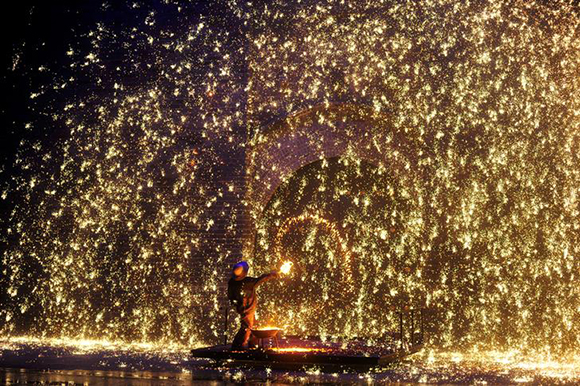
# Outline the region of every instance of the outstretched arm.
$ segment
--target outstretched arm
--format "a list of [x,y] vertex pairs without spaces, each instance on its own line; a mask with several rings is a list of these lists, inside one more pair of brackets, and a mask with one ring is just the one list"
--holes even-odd
[[275,279],[279,277],[279,273],[276,271],[270,273],[261,275],[257,280],[255,285],[256,287],[265,282],[270,280]]

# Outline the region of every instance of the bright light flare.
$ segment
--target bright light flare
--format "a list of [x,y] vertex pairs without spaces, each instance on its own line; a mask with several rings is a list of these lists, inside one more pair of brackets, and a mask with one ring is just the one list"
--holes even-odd
[[290,272],[293,265],[294,264],[290,261],[285,261],[282,265],[280,269],[280,272],[285,275],[288,275]]

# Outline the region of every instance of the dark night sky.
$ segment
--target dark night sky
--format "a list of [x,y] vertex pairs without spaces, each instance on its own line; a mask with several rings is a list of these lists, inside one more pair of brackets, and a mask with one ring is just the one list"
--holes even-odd
[[[50,118],[46,111],[59,111],[62,104],[76,95],[91,92],[90,79],[78,79],[78,70],[68,68],[66,52],[72,47],[84,53],[91,48],[86,34],[95,29],[97,23],[102,22],[114,31],[126,30],[139,25],[149,11],[164,10],[157,13],[155,28],[171,29],[179,27],[178,16],[175,12],[167,11],[177,7],[160,6],[161,1],[146,2],[136,9],[127,1],[60,1],[55,3],[38,0],[13,2],[9,11],[0,13],[1,42],[0,87],[2,98],[0,105],[0,124],[2,132],[2,140],[0,144],[0,190],[4,190],[19,171],[14,165],[19,143],[23,140],[30,142],[40,141],[45,146],[51,147],[60,139],[67,136],[66,128],[61,127]],[[43,86],[49,86],[54,83],[54,73],[63,79],[75,76],[75,86],[50,94],[54,96],[50,100],[39,98],[32,102],[29,96]],[[187,5],[188,15],[210,13],[211,5],[203,2]],[[0,199],[0,217],[5,219],[10,211],[12,204]],[[123,47],[109,47],[112,56]],[[33,129],[24,129],[27,122],[33,122]],[[40,66],[46,67],[50,71],[38,71]]]
[[2,157],[1,161],[3,165],[13,157],[14,149],[18,142],[15,126],[16,121],[20,121],[24,115],[25,91],[22,86],[22,82],[11,70],[14,56],[22,47],[28,33],[30,20],[30,5],[26,2],[15,2],[9,12],[4,12],[0,14],[0,24],[2,39],[1,53],[0,80],[0,86],[2,98],[2,102],[0,105],[0,113],[2,129]]
[[[39,114],[39,110],[34,108],[31,103],[30,94],[40,86],[51,83],[47,73],[36,71],[41,66],[56,68],[64,67],[65,52],[76,34],[91,27],[99,17],[97,2],[90,2],[83,5],[74,1],[62,1],[57,3],[36,1],[13,2],[9,12],[1,13],[0,25],[2,29],[2,39],[0,71],[0,87],[2,98],[0,106],[0,122],[2,133],[2,140],[0,146],[0,186],[2,190],[10,186],[10,182],[19,172],[14,166],[19,143],[23,140],[34,141],[38,140],[49,145],[54,140],[55,126],[46,115]],[[13,199],[0,200],[0,224],[3,234],[7,220],[14,204]],[[34,127],[42,130],[25,129],[26,122],[35,122]]]
[[23,128],[24,123],[35,115],[30,110],[30,94],[34,87],[45,81],[36,74],[30,75],[29,70],[44,65],[57,65],[64,59],[64,53],[77,32],[81,32],[93,24],[98,16],[98,12],[87,12],[91,7],[97,9],[97,4],[80,6],[73,1],[60,2],[56,5],[41,1],[13,2],[10,12],[2,13],[0,25],[4,39],[2,47],[1,78],[2,102],[1,109],[3,138],[1,163],[6,166],[9,175],[10,166],[14,160],[17,145],[22,138],[33,138],[41,133],[26,132]]
[[[0,115],[2,130],[1,158],[0,163],[9,169],[14,159],[17,145],[22,138],[35,138],[40,135],[50,135],[51,126],[45,125],[41,127],[50,129],[42,132],[26,132],[22,129],[25,121],[39,118],[34,112],[30,111],[30,93],[39,85],[50,84],[51,80],[34,70],[43,65],[53,70],[58,69],[59,75],[74,74],[64,66],[66,59],[66,51],[72,46],[79,48],[88,47],[88,39],[78,38],[93,28],[99,22],[104,22],[107,26],[117,30],[126,29],[133,24],[139,23],[143,15],[150,11],[159,8],[158,2],[148,2],[136,10],[132,9],[128,13],[128,2],[76,1],[60,1],[56,3],[37,0],[13,2],[9,12],[3,12],[0,16],[1,39],[0,88],[3,101],[0,105]],[[170,28],[175,22],[176,15],[166,12],[167,7],[163,7],[164,12],[156,14],[156,28]],[[208,14],[211,6],[202,2],[188,6],[189,12]],[[2,181],[7,177],[1,177]]]

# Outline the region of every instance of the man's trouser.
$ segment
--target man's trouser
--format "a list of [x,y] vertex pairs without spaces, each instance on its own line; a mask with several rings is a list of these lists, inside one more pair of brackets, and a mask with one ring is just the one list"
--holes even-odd
[[249,313],[241,316],[241,323],[240,328],[234,338],[232,345],[232,349],[243,349],[249,343],[249,347],[253,347],[257,345],[257,339],[255,338],[250,339],[251,333],[251,328],[253,327],[255,320],[255,312],[253,311]]

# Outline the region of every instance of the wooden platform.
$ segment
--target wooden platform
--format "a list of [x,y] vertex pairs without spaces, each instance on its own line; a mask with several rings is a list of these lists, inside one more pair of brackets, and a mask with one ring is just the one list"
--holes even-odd
[[317,341],[292,338],[290,339],[280,339],[280,348],[254,349],[239,351],[232,351],[229,345],[222,345],[191,350],[192,357],[212,359],[220,363],[227,363],[244,364],[254,366],[269,366],[279,368],[298,368],[306,366],[317,366],[324,367],[333,366],[354,368],[359,367],[367,368],[384,366],[399,361],[403,358],[420,350],[424,345],[416,344],[403,350],[388,345],[382,346],[372,346],[359,342],[338,343]]

